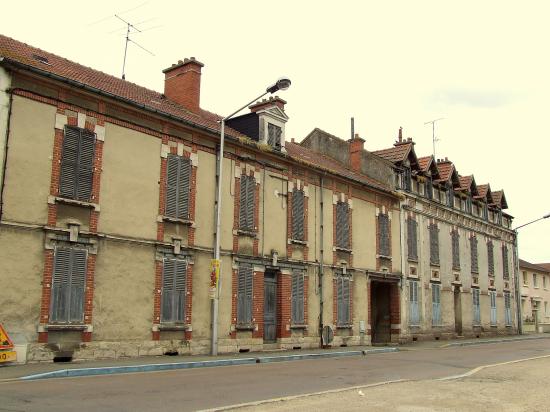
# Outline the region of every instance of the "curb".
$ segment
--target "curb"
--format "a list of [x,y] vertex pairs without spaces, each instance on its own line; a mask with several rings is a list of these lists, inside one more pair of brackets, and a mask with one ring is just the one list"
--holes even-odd
[[454,342],[450,343],[440,346],[441,348],[454,347],[473,346],[475,345],[492,344],[521,341],[535,340],[546,339],[550,339],[550,336],[537,336],[537,337],[511,338],[495,340],[484,340],[464,342]]
[[393,347],[382,348],[352,351],[328,352],[291,355],[273,356],[251,357],[247,358],[184,362],[122,366],[90,368],[82,368],[66,369],[24,376],[16,379],[26,381],[55,378],[107,375],[159,371],[212,367],[244,365],[249,364],[283,362],[302,360],[317,359],[337,357],[366,355],[373,353],[381,353],[396,352],[400,349]]

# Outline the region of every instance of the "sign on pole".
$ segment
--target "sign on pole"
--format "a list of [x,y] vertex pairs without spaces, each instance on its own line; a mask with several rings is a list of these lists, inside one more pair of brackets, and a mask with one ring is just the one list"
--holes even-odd
[[215,299],[217,294],[218,285],[220,268],[220,260],[216,259],[212,259],[211,262],[210,280],[209,295],[210,299]]

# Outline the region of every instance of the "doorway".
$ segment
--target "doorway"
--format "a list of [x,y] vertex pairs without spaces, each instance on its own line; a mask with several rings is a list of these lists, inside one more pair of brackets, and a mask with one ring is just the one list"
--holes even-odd
[[264,343],[271,343],[276,342],[276,333],[277,311],[277,272],[273,271],[266,271],[264,277]]
[[462,336],[462,320],[461,299],[461,295],[460,286],[456,285],[454,287],[454,303],[455,325],[455,332],[457,336]]
[[391,287],[391,283],[372,281],[371,286],[371,303],[372,335],[372,343],[389,343],[391,340],[391,309],[390,305]]

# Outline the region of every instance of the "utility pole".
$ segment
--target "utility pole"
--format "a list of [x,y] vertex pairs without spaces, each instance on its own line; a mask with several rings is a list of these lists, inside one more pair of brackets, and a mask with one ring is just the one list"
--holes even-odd
[[432,137],[433,149],[433,153],[434,159],[436,158],[435,143],[440,140],[435,138],[435,123],[438,121],[446,119],[444,118],[439,118],[431,121],[425,122],[424,125],[428,124],[432,124]]

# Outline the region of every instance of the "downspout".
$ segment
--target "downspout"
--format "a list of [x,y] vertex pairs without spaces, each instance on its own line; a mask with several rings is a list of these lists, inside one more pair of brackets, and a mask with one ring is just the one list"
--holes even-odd
[[10,125],[12,108],[13,98],[13,93],[9,90],[5,91],[10,93],[6,125],[6,131],[4,141],[4,154],[2,162],[2,177],[0,185],[0,221],[3,215],[4,195],[4,191],[6,175],[7,165],[8,152],[10,131]]
[[514,257],[515,287],[516,313],[517,319],[517,332],[519,335],[523,334],[522,316],[521,309],[522,309],[521,302],[521,297],[519,277],[519,266],[518,243],[518,232],[519,231],[515,230],[514,237]]
[[319,303],[320,307],[319,320],[319,329],[320,347],[324,346],[323,345],[323,340],[322,336],[323,326],[324,321],[323,318],[324,307],[323,288],[324,264],[324,212],[323,189],[323,176],[320,176],[320,239],[319,244],[320,248],[319,265]]

